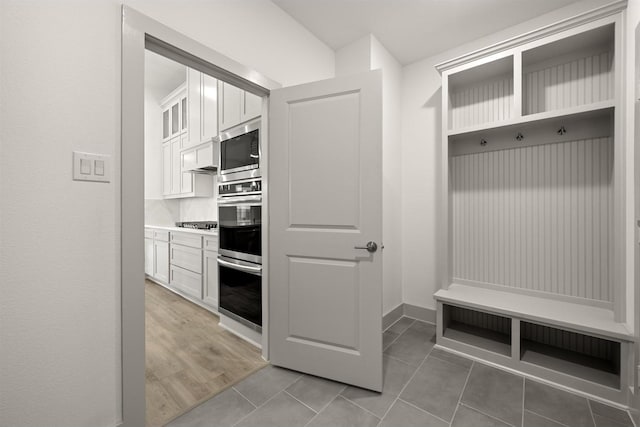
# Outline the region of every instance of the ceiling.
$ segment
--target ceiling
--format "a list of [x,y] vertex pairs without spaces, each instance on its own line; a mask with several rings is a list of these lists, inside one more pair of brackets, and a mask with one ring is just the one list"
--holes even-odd
[[271,0],[299,22],[324,43],[336,50],[370,33],[374,35],[401,64],[405,65],[509,27],[577,1],[573,0],[315,0]]

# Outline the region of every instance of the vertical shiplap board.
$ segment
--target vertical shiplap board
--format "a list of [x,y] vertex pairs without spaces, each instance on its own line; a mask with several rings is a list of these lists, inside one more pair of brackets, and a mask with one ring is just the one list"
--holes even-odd
[[606,137],[456,156],[451,159],[454,278],[601,301],[611,302],[612,222],[612,179],[613,163],[611,138]]
[[451,101],[450,110],[451,121],[449,125],[451,129],[458,129],[476,125],[504,120],[512,116],[514,96],[513,85],[513,79],[510,74],[493,80],[451,89],[450,97]]
[[570,61],[570,62],[525,72],[523,85],[524,89],[523,114],[532,114],[579,106],[613,99],[614,94],[613,81],[614,72],[613,67],[613,51],[607,51]]

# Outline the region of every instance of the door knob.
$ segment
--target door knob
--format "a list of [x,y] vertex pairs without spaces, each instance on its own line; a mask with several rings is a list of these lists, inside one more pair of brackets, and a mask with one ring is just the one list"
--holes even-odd
[[353,248],[358,249],[366,249],[368,252],[373,253],[377,251],[378,247],[376,243],[372,241],[370,241],[365,245],[367,246],[356,246]]

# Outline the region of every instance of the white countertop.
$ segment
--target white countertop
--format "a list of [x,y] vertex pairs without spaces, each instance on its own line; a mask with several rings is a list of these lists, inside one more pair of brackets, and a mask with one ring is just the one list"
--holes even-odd
[[206,230],[196,229],[192,229],[180,227],[170,226],[162,226],[145,224],[145,228],[154,229],[158,229],[171,231],[197,234],[206,235],[218,235],[218,229]]

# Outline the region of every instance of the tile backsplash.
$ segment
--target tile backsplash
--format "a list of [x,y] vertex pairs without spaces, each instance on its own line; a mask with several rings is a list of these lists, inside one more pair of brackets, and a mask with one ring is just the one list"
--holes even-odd
[[218,217],[216,198],[212,197],[213,198],[189,198],[181,199],[179,210],[180,221],[217,221]]
[[175,222],[180,221],[180,201],[176,199],[145,199],[145,224],[149,225],[168,226],[175,226]]

